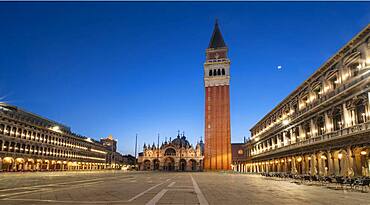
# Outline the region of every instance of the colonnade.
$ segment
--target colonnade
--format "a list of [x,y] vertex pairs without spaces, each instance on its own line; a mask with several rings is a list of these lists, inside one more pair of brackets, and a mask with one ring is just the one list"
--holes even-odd
[[278,172],[297,174],[317,175],[324,176],[334,175],[339,176],[370,176],[370,154],[369,156],[370,147],[349,147],[337,150],[329,150],[290,156],[252,162],[234,164],[233,167],[235,171],[249,173]]
[[0,171],[6,171],[10,172],[21,171],[61,171],[84,170],[102,170],[107,168],[108,164],[104,163],[86,162],[69,161],[53,160],[47,160],[27,158],[22,158],[4,157],[0,159]]

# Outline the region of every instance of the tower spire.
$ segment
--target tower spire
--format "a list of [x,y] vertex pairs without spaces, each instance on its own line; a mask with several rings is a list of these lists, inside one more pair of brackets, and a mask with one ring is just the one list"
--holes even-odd
[[219,26],[218,21],[218,20],[216,17],[215,23],[214,30],[212,34],[212,35],[208,48],[220,48],[227,47],[222,36]]

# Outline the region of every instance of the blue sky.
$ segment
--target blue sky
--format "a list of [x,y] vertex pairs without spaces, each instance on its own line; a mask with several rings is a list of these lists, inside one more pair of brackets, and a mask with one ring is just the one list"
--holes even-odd
[[[161,139],[175,137],[178,130],[184,131],[191,144],[204,135],[204,111],[203,64],[205,57],[205,51],[210,39],[215,18],[219,19],[221,30],[228,46],[231,62],[231,108],[232,142],[241,142],[244,136],[249,136],[249,129],[260,119],[291,92],[341,47],[370,22],[370,3],[365,2],[349,3],[327,3],[257,2],[211,3],[207,2],[189,3],[145,3],[80,3],[19,3],[1,2],[0,7],[0,94],[9,103],[67,125],[75,132],[98,139],[111,134],[118,139],[119,150],[124,153],[134,153],[135,133],[138,133],[140,150],[144,142],[152,143],[160,132]],[[281,64],[282,70],[276,69]]]

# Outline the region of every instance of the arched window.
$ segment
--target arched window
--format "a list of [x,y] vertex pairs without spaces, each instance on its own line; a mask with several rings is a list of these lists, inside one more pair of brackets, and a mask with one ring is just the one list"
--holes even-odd
[[225,69],[222,69],[222,75],[225,75]]
[[308,122],[304,124],[305,137],[306,139],[310,138],[311,134],[310,129],[311,131],[311,127],[309,122]]
[[213,74],[215,77],[217,74],[216,69],[214,69]]
[[299,142],[300,141],[300,137],[299,128],[298,126],[294,128],[294,133],[296,138],[296,142]]
[[167,150],[166,148],[165,155],[166,156],[175,156],[176,155],[176,151],[172,148],[168,148]]
[[356,62],[357,63],[353,63],[349,65],[350,73],[351,71],[351,76],[354,77],[358,75],[359,73],[359,66],[360,64]]
[[333,129],[334,131],[339,130],[342,128],[342,117],[341,110],[337,108],[336,107],[333,111],[332,115],[333,123]]
[[319,135],[323,135],[325,132],[325,121],[323,116],[319,116],[317,119],[317,123],[316,121],[318,134]]
[[212,76],[212,70],[209,70],[209,76]]
[[359,100],[356,104],[356,109],[355,107],[357,118],[357,123],[364,123],[366,120],[366,112],[364,100]]
[[221,75],[221,71],[222,70],[218,69],[218,75]]

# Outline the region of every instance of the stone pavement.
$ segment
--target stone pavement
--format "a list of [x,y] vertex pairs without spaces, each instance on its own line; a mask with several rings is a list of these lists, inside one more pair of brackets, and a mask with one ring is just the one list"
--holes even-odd
[[328,189],[324,187],[301,185],[284,181],[252,175],[211,172],[194,173],[148,172],[98,171],[87,171],[85,172],[49,172],[27,173],[0,173],[0,204],[107,204],[195,204],[218,204],[223,205],[234,204],[297,204],[301,205],[308,204],[370,204],[370,193],[363,193]]

